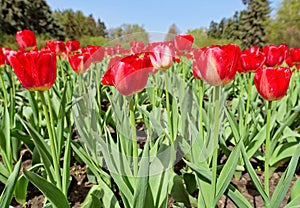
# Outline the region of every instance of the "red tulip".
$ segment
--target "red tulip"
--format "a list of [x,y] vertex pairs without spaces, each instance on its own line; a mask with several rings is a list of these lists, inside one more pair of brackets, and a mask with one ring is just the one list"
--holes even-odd
[[5,62],[6,58],[1,48],[0,53],[0,68],[5,65]]
[[16,54],[16,51],[14,51],[10,48],[2,48],[2,51],[5,57],[5,61],[4,64],[9,65],[11,65],[9,60],[11,56]]
[[76,40],[68,40],[66,43],[66,49],[68,53],[76,52],[80,47],[80,42]]
[[103,60],[105,51],[103,47],[101,46],[96,46],[88,45],[86,48],[89,53],[91,54],[92,58],[92,62],[97,63],[101,62]]
[[193,41],[194,43],[194,37],[192,35],[186,34],[188,35],[176,35],[175,38],[174,42],[175,44],[175,48],[180,51],[187,51],[191,49],[192,47]]
[[15,54],[10,57],[10,63],[14,69],[15,73],[23,87],[31,91],[42,91],[50,89],[54,83],[56,78],[56,57],[55,53],[51,52],[32,51],[30,52],[19,52]]
[[274,69],[273,67],[269,67],[267,68],[259,68],[256,73],[254,77],[254,83],[260,95],[265,99],[270,101],[275,100],[281,99],[286,93],[288,89],[291,75],[292,75],[290,68],[278,67],[280,68]]
[[171,46],[170,46],[166,43],[152,43],[152,45],[150,44],[149,43],[148,48],[150,55],[150,57],[153,67],[158,70],[165,70],[171,67],[173,63],[174,59],[174,51]]
[[16,42],[18,43],[19,47],[24,49],[28,51],[36,49],[37,44],[36,42],[36,38],[34,32],[30,30],[21,30],[23,31],[18,31],[16,34]]
[[253,46],[249,49],[245,50],[241,52],[240,59],[240,66],[237,68],[239,73],[241,73],[254,72],[264,64],[266,58],[264,54],[264,53],[261,52],[259,47]]
[[290,52],[285,61],[286,61],[287,64],[291,67],[296,66],[296,69],[300,69],[300,48],[290,48]]
[[134,42],[130,42],[130,49],[132,54],[139,54],[143,51],[144,47],[145,47],[144,42],[140,42],[132,41]]
[[288,48],[286,45],[287,44],[282,44],[278,46],[270,45],[268,45],[264,47],[263,51],[266,57],[265,64],[267,67],[271,67],[282,64],[286,57],[287,56]]
[[57,56],[63,56],[66,52],[66,47],[63,41],[59,40],[55,41],[47,41],[46,44],[50,49],[51,51],[55,52]]
[[112,56],[116,54],[115,49],[114,47],[105,47],[105,56]]
[[291,48],[290,51],[290,55],[294,63],[295,62],[300,62],[300,48]]
[[69,62],[74,72],[76,72],[78,74],[82,74],[87,71],[91,64],[92,60],[91,55],[88,53],[84,53],[80,54],[77,54],[69,56],[68,57]]
[[198,58],[195,60],[197,68],[196,66],[195,70],[199,70],[193,73],[195,73],[209,84],[213,86],[226,85],[234,79],[237,69],[240,53],[240,49],[237,45],[231,44],[221,46],[212,46],[209,48],[204,48],[198,51],[197,53]]
[[115,86],[118,91],[123,95],[128,96],[143,90],[147,84],[149,72],[150,74],[152,70],[151,62],[148,56],[139,57],[141,56],[137,53],[136,55],[132,55],[122,58],[115,58],[110,61],[108,70],[105,73],[101,81],[102,85],[111,85]]
[[198,79],[202,79],[201,76],[201,75],[200,71],[198,67],[199,67],[198,64],[198,62],[194,61],[192,65],[192,72],[195,78]]

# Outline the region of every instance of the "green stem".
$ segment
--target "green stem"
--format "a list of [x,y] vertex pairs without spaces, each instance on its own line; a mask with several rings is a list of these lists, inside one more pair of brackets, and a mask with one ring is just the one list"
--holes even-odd
[[62,60],[58,57],[57,56],[57,60],[59,63],[61,74],[62,79],[65,81],[64,79],[66,78],[65,75],[64,68],[62,62]]
[[132,138],[133,157],[133,162],[134,178],[136,179],[138,172],[138,147],[137,143],[136,126],[134,110],[134,99],[135,98],[131,97],[129,106],[130,108],[130,119]]
[[220,86],[215,86],[214,91],[214,125],[212,142],[214,142],[214,149],[212,163],[212,193],[214,199],[216,195],[217,174],[217,168],[218,150],[218,145],[219,127],[219,117],[220,99]]
[[247,123],[249,111],[250,107],[251,95],[252,77],[252,74],[248,74],[251,76],[249,77],[248,78],[247,93],[248,96],[246,106],[245,119],[244,128],[246,131],[247,127]]
[[56,185],[60,190],[61,188],[61,179],[59,162],[59,158],[56,151],[55,147],[55,143],[54,139],[51,125],[49,117],[48,110],[43,91],[39,91],[39,93],[41,100],[44,113],[46,121],[47,128],[49,136],[51,153],[52,155],[53,164],[56,178]]
[[101,92],[100,81],[100,77],[97,65],[99,65],[95,63],[96,69],[95,68],[96,77],[96,81],[97,97],[97,101],[99,109],[100,114],[102,110],[101,107]]
[[[50,93],[48,89],[46,92],[46,94],[48,103],[48,107],[50,118],[50,123],[52,130],[53,133],[55,132],[54,125],[54,120],[53,111],[52,107]],[[59,146],[57,142],[55,134],[53,134],[55,148],[56,151],[59,155],[60,153],[58,146],[59,148]]]
[[166,86],[165,87],[166,104],[166,109],[168,124],[168,126],[170,134],[169,137],[170,135],[170,142],[173,143],[174,141],[173,129],[171,117],[170,100],[169,96],[168,85],[168,73],[164,73],[165,83]]
[[201,80],[199,80],[199,131],[201,139],[204,140],[204,136],[203,123],[203,81]]
[[16,95],[15,97],[16,92],[15,85],[14,74],[13,70],[10,70],[11,83],[10,98],[11,98],[10,101],[11,101],[10,108],[10,119],[11,127],[13,128],[15,124],[15,101]]
[[265,191],[268,197],[269,195],[269,169],[270,147],[270,121],[271,115],[272,101],[267,101],[267,115],[266,132],[265,150],[265,162],[264,166],[265,170],[264,177],[264,185]]
[[8,101],[8,97],[7,90],[5,86],[4,80],[1,71],[0,73],[0,81],[1,87],[3,92],[4,104],[7,108],[8,104],[7,103]]
[[70,175],[70,163],[71,151],[70,142],[72,135],[72,128],[70,127],[69,133],[70,137],[69,135],[66,141],[65,146],[64,158],[63,165],[62,183],[62,191],[65,196],[67,196],[68,192],[68,186]]
[[186,76],[185,69],[185,60],[182,60],[182,75],[184,83],[185,81],[185,74]]

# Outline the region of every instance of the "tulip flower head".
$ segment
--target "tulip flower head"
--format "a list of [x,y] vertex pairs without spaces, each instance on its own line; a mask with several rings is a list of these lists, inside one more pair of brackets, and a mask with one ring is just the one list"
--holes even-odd
[[5,65],[5,62],[6,58],[1,48],[0,53],[0,68]]
[[140,54],[143,50],[145,46],[144,42],[142,42],[132,41],[134,42],[130,42],[130,50],[132,54]]
[[280,67],[276,69],[272,67],[268,67],[266,68],[259,68],[256,73],[254,77],[254,83],[260,95],[265,99],[269,101],[281,99],[286,93],[288,89],[290,80],[292,73],[290,69],[291,68],[288,68]]
[[57,41],[47,41],[46,44],[50,49],[51,51],[55,52],[58,57],[65,57],[66,51],[66,47],[63,41],[59,40],[55,40]]
[[89,45],[86,47],[87,53],[88,51],[91,55],[93,64],[94,63],[98,63],[102,61],[103,60],[105,51],[103,47],[101,46],[95,46]]
[[111,59],[107,70],[102,78],[101,83],[104,85],[111,85],[115,86],[118,91],[123,95],[128,96],[141,91],[144,89],[147,83],[149,74],[152,70],[152,65],[149,56],[142,56],[142,57],[138,54],[132,55],[120,58],[120,57],[115,58]]
[[189,51],[192,47],[192,45],[194,41],[194,37],[192,35],[188,34],[186,35],[176,35],[174,40],[175,46],[176,49],[180,51]]
[[20,48],[22,48],[27,51],[35,50],[37,45],[36,41],[36,37],[33,31],[29,30],[21,30],[16,33],[16,41]]
[[32,52],[19,52],[13,55],[9,59],[15,73],[23,87],[31,91],[42,91],[50,89],[54,83],[56,78],[56,56],[54,52],[31,51]]
[[288,47],[285,45],[287,44],[282,44],[278,46],[270,45],[268,45],[263,48],[263,51],[266,57],[265,64],[268,67],[274,67],[274,66],[282,64],[286,57],[288,52]]
[[241,52],[240,59],[240,65],[237,69],[239,73],[255,72],[255,71],[263,65],[266,59],[265,54],[263,53],[259,47],[253,46],[249,49],[247,49]]
[[291,67],[296,66],[296,69],[300,69],[300,48],[290,48],[289,51],[290,52],[285,61],[286,61],[287,64]]
[[92,62],[92,59],[90,54],[88,53],[84,53],[80,54],[77,54],[68,56],[68,59],[71,66],[74,72],[76,72],[78,74],[82,74],[88,70]]
[[174,51],[168,44],[164,43],[156,43],[152,45],[149,45],[148,49],[150,54],[150,59],[154,68],[158,70],[164,70],[168,69],[172,66],[174,58]]
[[234,79],[237,69],[240,53],[240,49],[237,45],[231,44],[221,46],[212,46],[208,48],[203,48],[197,51],[197,54],[194,65],[197,66],[193,68],[194,72],[193,73],[200,77],[209,84],[213,86],[226,85]]
[[77,51],[80,47],[80,42],[76,40],[68,40],[66,43],[66,49],[68,54],[72,54]]

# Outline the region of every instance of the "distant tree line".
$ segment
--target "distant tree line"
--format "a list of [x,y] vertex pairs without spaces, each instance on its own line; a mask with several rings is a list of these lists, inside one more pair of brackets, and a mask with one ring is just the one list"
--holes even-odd
[[68,10],[51,12],[51,9],[45,0],[0,0],[0,33],[10,35],[14,35],[18,30],[27,29],[33,30],[37,34],[41,34],[51,38],[55,38],[63,40],[66,39],[78,39],[84,36],[94,37],[99,36],[106,37],[107,35],[105,24],[99,19],[96,21],[92,15],[86,16],[80,11],[74,11],[70,9]]
[[258,46],[263,46],[270,43],[275,44],[286,43],[290,47],[300,47],[300,0],[282,0],[274,17],[270,17],[271,10],[270,7],[270,2],[267,0],[241,0],[247,5],[247,9],[239,12],[236,11],[232,17],[228,18],[224,18],[219,22],[212,21],[206,33],[208,38],[225,39],[241,42],[242,47],[246,48],[253,45]]

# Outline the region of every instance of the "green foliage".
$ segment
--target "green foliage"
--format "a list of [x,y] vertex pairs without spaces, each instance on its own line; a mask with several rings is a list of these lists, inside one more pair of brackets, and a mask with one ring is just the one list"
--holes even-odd
[[244,12],[242,14],[240,22],[241,26],[242,26],[240,30],[241,31],[240,40],[242,41],[242,45],[244,48],[248,48],[251,46],[258,46],[263,47],[266,43],[266,30],[265,28],[268,23],[270,11],[269,2],[268,0],[253,0],[248,2],[248,9]]
[[145,29],[137,24],[123,24],[119,27],[110,29],[108,33],[108,37],[113,40],[113,39],[117,39],[122,42],[137,41],[146,42],[147,44],[149,40],[149,36]]
[[53,15],[48,5],[45,0],[0,0],[1,9],[0,12],[0,31],[7,34],[15,34],[19,30],[25,29],[29,29],[34,31],[38,34],[45,34],[51,37],[62,39],[64,38],[63,28],[58,24]]
[[88,36],[84,36],[79,39],[81,43],[81,47],[86,47],[88,45],[98,45],[102,46],[106,44],[109,40],[108,39],[103,37],[103,36],[92,37]]
[[242,13],[236,11],[233,17],[231,18],[223,18],[220,23],[219,23],[212,21],[207,32],[207,36],[211,38],[218,39],[227,39],[238,40],[240,35],[240,30],[241,26],[240,21],[240,17]]
[[200,29],[189,30],[188,29],[187,34],[192,34],[194,37],[194,42],[193,47],[195,48],[208,47],[212,45],[222,45],[232,43],[240,45],[240,41],[239,40],[225,39],[226,38],[220,39],[209,37],[208,36],[205,28],[198,28]]
[[106,32],[106,27],[104,23],[99,19],[98,18],[97,23],[92,15],[90,15],[87,17],[84,15],[82,11],[76,11],[76,12],[71,9],[67,9],[69,10],[60,11],[56,11],[55,10],[54,15],[58,20],[59,24],[63,26],[64,27],[64,31],[68,39],[78,39],[81,37],[86,36],[90,36],[94,37],[101,36],[106,37],[107,33]]
[[268,28],[268,39],[270,43],[277,45],[284,42],[285,43],[290,47],[300,47],[300,2],[297,0],[282,0],[280,7],[277,12],[275,18],[272,22]]

